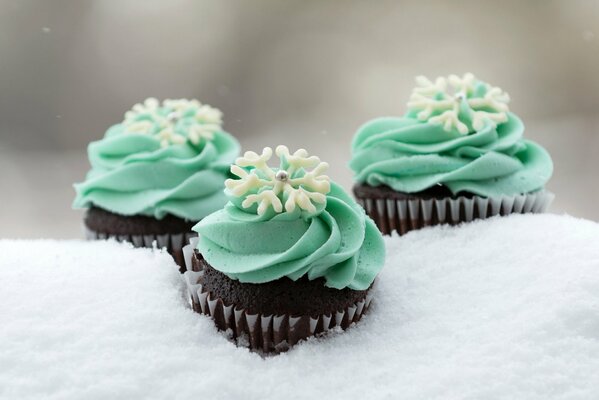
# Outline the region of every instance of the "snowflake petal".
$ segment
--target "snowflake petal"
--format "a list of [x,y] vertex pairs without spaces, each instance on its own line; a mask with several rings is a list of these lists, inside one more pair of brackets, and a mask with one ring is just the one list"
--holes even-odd
[[[456,131],[462,134],[469,134],[471,129],[478,130],[488,124],[495,125],[507,121],[508,104],[510,99],[508,94],[498,88],[477,80],[473,74],[467,73],[460,77],[452,74],[446,78],[440,77],[433,82],[427,78],[420,76],[415,79],[418,87],[414,88],[407,105],[409,110],[415,115],[418,120],[441,126],[445,131]],[[462,106],[465,106],[468,112],[462,112]]]
[[328,177],[322,173],[329,167],[327,163],[321,162],[318,157],[310,156],[306,150],[300,149],[291,154],[286,146],[279,145],[274,152],[280,159],[280,169],[273,169],[267,164],[273,153],[271,148],[264,148],[261,154],[252,151],[248,151],[231,166],[231,173],[239,178],[226,180],[225,185],[230,195],[242,198],[241,207],[247,209],[258,203],[256,211],[258,215],[264,215],[270,209],[276,213],[287,212],[294,212],[298,208],[310,214],[318,212],[315,204],[326,204],[326,195],[330,190],[330,182]]
[[[164,148],[169,145],[183,145],[187,140],[194,145],[199,145],[202,140],[209,141],[214,140],[214,133],[221,130],[222,120],[222,114],[219,110],[203,104],[196,100],[178,99],[167,99],[160,103],[156,98],[148,98],[142,103],[135,104],[130,111],[125,112],[123,124],[127,133],[146,134],[154,134]],[[173,134],[175,128],[177,133]]]

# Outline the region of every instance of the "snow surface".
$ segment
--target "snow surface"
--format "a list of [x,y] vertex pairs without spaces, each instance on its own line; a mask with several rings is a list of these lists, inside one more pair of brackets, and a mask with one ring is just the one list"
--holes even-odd
[[182,285],[174,263],[164,254],[110,242],[0,241],[0,399],[132,399],[136,398],[225,399],[325,398],[330,399],[594,399],[599,398],[599,225],[589,221],[553,215],[516,215],[468,224],[457,228],[435,227],[387,239],[389,260],[379,279],[378,292],[369,316],[345,333],[301,344],[286,354],[265,358],[233,345],[217,332],[210,320],[191,311],[182,298]]

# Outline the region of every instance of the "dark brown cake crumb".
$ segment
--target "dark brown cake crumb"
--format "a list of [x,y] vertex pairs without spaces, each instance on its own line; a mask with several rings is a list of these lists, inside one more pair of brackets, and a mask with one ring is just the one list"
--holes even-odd
[[388,186],[384,185],[376,186],[376,187],[364,184],[356,184],[353,188],[354,195],[358,198],[371,198],[376,199],[378,198],[400,200],[409,199],[437,199],[450,198],[465,197],[469,198],[474,197],[474,194],[465,192],[454,194],[445,186],[440,184],[419,192],[409,193],[397,191]]
[[162,219],[159,220],[153,217],[145,216],[127,216],[116,214],[98,207],[92,207],[87,210],[84,218],[84,222],[87,227],[93,231],[113,235],[150,235],[185,233],[190,231],[197,221],[190,221],[171,215],[167,215]]
[[194,271],[204,270],[204,273],[199,283],[203,283],[203,289],[222,299],[226,305],[233,305],[247,310],[251,313],[259,313],[265,315],[277,315],[288,314],[293,316],[306,315],[316,316],[324,314],[332,314],[365,299],[367,293],[370,289],[360,291],[346,288],[340,290],[326,287],[324,278],[319,278],[311,281],[305,276],[295,281],[285,277],[274,281],[260,284],[242,283],[228,277],[211,266],[196,249],[192,261]]

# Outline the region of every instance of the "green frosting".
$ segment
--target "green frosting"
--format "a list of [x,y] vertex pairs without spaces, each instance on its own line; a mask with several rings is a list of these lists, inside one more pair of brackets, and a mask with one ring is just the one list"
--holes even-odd
[[418,192],[442,183],[454,193],[465,191],[486,197],[527,193],[542,189],[552,174],[553,166],[549,155],[540,145],[522,138],[524,125],[516,115],[508,112],[506,122],[498,124],[486,123],[483,128],[465,135],[455,131],[447,131],[440,125],[419,121],[414,113],[398,118],[380,118],[367,123],[359,129],[352,142],[352,158],[349,166],[354,172],[354,181],[372,186],[386,185],[398,191],[410,193]]
[[331,181],[331,189],[326,196],[326,204],[318,214],[310,216],[294,213],[282,212],[267,219],[230,201],[224,208],[206,217],[193,228],[200,235],[198,249],[211,265],[231,278],[247,283],[263,283],[285,277],[296,280],[305,275],[311,280],[322,277],[326,280],[326,286],[339,289],[347,287],[356,290],[365,290],[371,285],[384,263],[385,250],[382,236],[372,221],[347,193],[338,185]]
[[[102,140],[90,143],[88,152],[91,168],[84,182],[75,185],[76,197],[73,206],[77,208],[85,208],[93,205],[121,215],[146,215],[161,219],[168,213],[195,222],[222,207],[228,201],[223,191],[230,164],[239,153],[240,147],[237,141],[229,134],[221,130],[219,125],[207,125],[209,132],[200,131],[192,140],[185,138],[188,128],[199,124],[189,122],[194,115],[182,113],[167,139],[156,134],[161,129],[154,128],[164,121],[150,118],[148,113],[140,113],[129,117],[135,123],[151,121],[149,132],[131,132],[131,123],[124,122],[110,127]],[[158,108],[161,113],[173,111],[165,108]]]

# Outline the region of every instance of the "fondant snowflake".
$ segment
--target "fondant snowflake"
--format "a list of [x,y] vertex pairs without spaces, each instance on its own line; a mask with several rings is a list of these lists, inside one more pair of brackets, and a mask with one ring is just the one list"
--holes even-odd
[[477,130],[481,129],[487,124],[495,125],[507,121],[509,95],[498,88],[477,80],[472,73],[467,73],[461,78],[455,75],[437,78],[434,82],[421,75],[416,78],[417,87],[413,89],[408,105],[409,110],[417,113],[416,116],[419,120],[442,126],[445,131],[457,130],[460,134],[468,134],[472,129]]
[[297,208],[312,214],[317,211],[316,204],[326,204],[326,195],[330,190],[330,184],[329,177],[323,174],[328,168],[328,164],[315,156],[309,156],[306,150],[300,149],[291,155],[286,146],[280,145],[275,150],[276,155],[280,158],[280,168],[271,168],[268,164],[273,152],[270,147],[265,147],[260,155],[252,151],[248,151],[231,166],[231,172],[241,179],[228,179],[225,183],[227,189],[232,196],[244,198],[241,204],[246,209],[257,203],[257,215],[263,215],[270,207],[275,213],[292,212]]
[[172,144],[182,144],[189,140],[192,144],[197,145],[203,140],[208,141],[213,140],[215,132],[221,130],[222,122],[222,114],[220,110],[203,104],[196,100],[176,99],[177,100],[167,99],[161,103],[156,98],[148,98],[141,104],[134,105],[132,109],[125,114],[124,125],[127,133],[148,134],[156,136],[160,141],[161,147],[166,147]]

